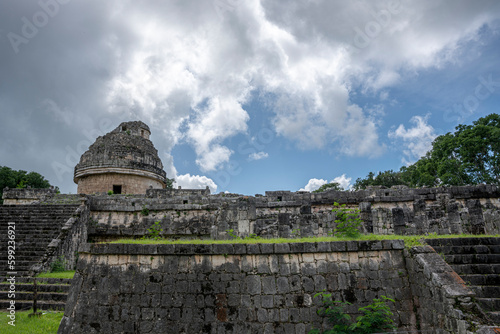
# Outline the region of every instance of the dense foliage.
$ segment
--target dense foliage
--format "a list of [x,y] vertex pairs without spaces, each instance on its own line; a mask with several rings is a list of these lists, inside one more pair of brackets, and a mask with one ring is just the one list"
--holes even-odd
[[172,178],[166,178],[166,187],[164,188],[169,189],[173,189],[173,183],[176,181]]
[[309,334],[358,334],[381,333],[386,333],[396,328],[392,318],[393,314],[386,302],[394,302],[394,300],[382,295],[380,299],[374,299],[372,304],[357,309],[362,315],[356,318],[356,322],[352,324],[350,315],[345,313],[344,308],[351,303],[339,301],[334,301],[331,294],[322,292],[315,295],[315,298],[319,298],[323,306],[317,311],[318,315],[327,319],[332,327],[327,330],[322,332],[317,329],[310,330]]
[[432,142],[432,148],[427,154],[412,165],[404,166],[397,172],[391,170],[375,174],[370,172],[365,179],[358,178],[354,185],[354,189],[364,189],[368,186],[375,186],[379,185],[389,187],[396,185],[406,185],[410,187],[419,187],[426,186],[431,187],[443,185],[464,185],[484,183],[493,184],[500,184],[500,115],[492,114],[474,121],[472,125],[458,125],[455,132],[439,136]]
[[340,237],[355,238],[359,237],[361,233],[360,229],[362,225],[362,222],[359,216],[360,210],[356,209],[347,208],[345,203],[341,205],[334,201],[334,207],[331,211],[335,213],[335,219],[336,227],[333,234]]
[[27,172],[23,170],[12,170],[10,167],[0,166],[0,204],[1,202],[1,197],[3,194],[3,190],[5,187],[14,188],[26,188],[28,185],[32,188],[48,188],[51,186],[48,180],[38,173],[34,172]]

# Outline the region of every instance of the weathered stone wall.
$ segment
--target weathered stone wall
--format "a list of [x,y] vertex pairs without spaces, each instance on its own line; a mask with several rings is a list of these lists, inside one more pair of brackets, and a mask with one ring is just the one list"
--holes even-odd
[[265,196],[255,197],[231,194],[208,195],[204,190],[162,190],[158,189],[148,190],[146,196],[101,196],[91,198],[91,206],[93,225],[90,235],[111,237],[116,236],[141,236],[156,220],[160,222],[166,237],[229,239],[229,233],[245,237],[254,234],[263,237],[283,237],[328,236],[335,230],[335,216],[332,210],[334,202],[345,204],[350,208],[359,209],[365,231],[370,233],[408,235],[432,233],[443,234],[461,233],[484,234],[493,234],[500,233],[500,189],[496,186],[487,186],[438,188],[412,189],[373,189],[354,192],[342,192],[332,191],[320,193],[296,192],[267,192]]
[[[113,184],[125,186],[127,188],[121,193],[132,194],[144,194],[150,185],[154,188],[164,188],[166,184],[166,175],[161,161],[153,144],[149,139],[150,130],[147,125],[139,121],[133,122],[123,122],[117,128],[103,136],[98,137],[85,153],[81,157],[79,162],[75,167],[74,182],[78,184],[78,193],[92,194],[112,190]],[[141,176],[155,181],[148,181]]]
[[140,245],[94,244],[80,250],[80,259],[59,333],[274,333],[307,333],[312,327],[323,327],[323,319],[316,314],[319,304],[313,295],[324,290],[333,292],[335,299],[354,303],[347,311],[356,317],[358,308],[383,295],[393,297],[397,302],[391,306],[398,328],[413,329],[417,327],[401,241],[352,241],[354,242],[214,245]]
[[32,268],[33,274],[37,273],[50,271],[51,265],[53,262],[63,258],[65,262],[65,270],[74,270],[78,261],[78,250],[82,244],[85,244],[88,238],[87,231],[87,227],[90,215],[90,211],[85,198],[82,198],[82,203],[76,210],[74,214],[63,226],[58,236],[51,241],[46,250],[42,258]]
[[104,174],[98,174],[86,176],[79,179],[77,192],[80,194],[105,193],[113,190],[113,185],[122,185],[122,194],[145,194],[147,189],[151,188],[162,189],[163,185],[161,182],[145,176],[113,173],[106,173]]
[[425,331],[440,329],[450,333],[464,333],[471,332],[476,333],[480,326],[485,320],[474,300],[475,294],[456,273],[431,246],[419,246],[405,251],[406,263],[417,319],[419,329]]
[[14,189],[4,188],[2,198],[4,202],[4,205],[27,205],[32,204],[44,199],[49,196],[56,194],[56,190],[48,188],[44,189],[27,188],[19,189]]
[[333,294],[334,299],[353,303],[346,310],[354,318],[359,315],[357,310],[383,295],[395,299],[396,303],[390,306],[399,330],[462,334],[478,331],[484,322],[476,313],[473,293],[431,247],[416,247],[407,252],[401,240],[376,241],[322,242],[318,243],[167,245],[87,244],[80,251],[80,259],[63,318],[58,333],[255,333],[307,333],[312,327],[327,329],[327,322],[316,313],[320,303],[314,294],[324,291]]

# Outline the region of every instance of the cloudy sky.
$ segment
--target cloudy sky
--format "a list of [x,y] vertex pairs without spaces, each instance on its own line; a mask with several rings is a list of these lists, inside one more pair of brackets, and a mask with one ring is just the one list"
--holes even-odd
[[5,0],[0,2],[0,165],[41,173],[64,192],[76,193],[72,171],[80,156],[97,137],[115,128],[121,121],[142,120],[152,128],[152,138],[168,174],[184,187],[211,187],[212,191],[226,191],[251,195],[269,190],[314,190],[324,183],[334,180],[347,187],[371,171],[396,170],[424,155],[435,137],[498,110],[500,102],[500,0],[363,1],[317,0],[302,1],[278,0],[137,1],[57,0],[23,1]]

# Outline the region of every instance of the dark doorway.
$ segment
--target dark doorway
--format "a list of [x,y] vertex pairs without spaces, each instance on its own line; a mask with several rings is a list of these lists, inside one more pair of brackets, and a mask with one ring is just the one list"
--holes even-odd
[[116,194],[121,194],[122,192],[122,186],[120,185],[113,185],[113,193]]

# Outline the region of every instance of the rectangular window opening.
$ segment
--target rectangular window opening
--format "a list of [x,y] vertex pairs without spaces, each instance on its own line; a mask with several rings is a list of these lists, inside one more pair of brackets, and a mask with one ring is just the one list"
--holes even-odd
[[183,204],[188,204],[188,200],[183,200]]
[[113,193],[116,194],[121,194],[122,192],[122,185],[113,185]]

